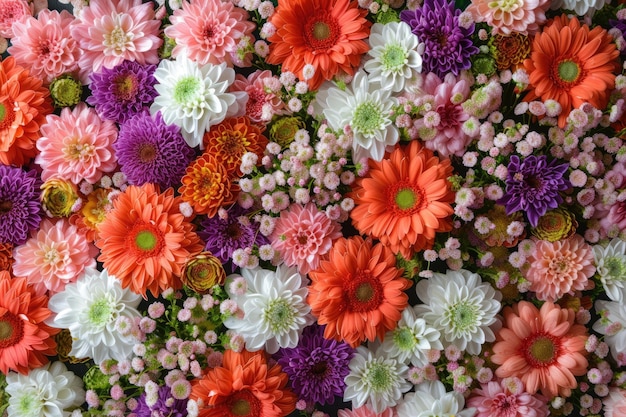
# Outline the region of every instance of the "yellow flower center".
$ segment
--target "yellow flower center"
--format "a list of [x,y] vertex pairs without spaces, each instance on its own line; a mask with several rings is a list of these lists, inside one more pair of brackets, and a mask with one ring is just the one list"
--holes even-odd
[[318,51],[323,52],[331,48],[336,44],[340,34],[340,28],[337,22],[333,17],[328,15],[324,12],[320,12],[310,17],[304,26],[304,37],[307,44],[313,51],[314,54]]
[[558,74],[561,80],[566,81],[564,82],[570,83],[575,82],[579,76],[581,72],[581,70],[578,64],[571,60],[566,60],[558,63]]

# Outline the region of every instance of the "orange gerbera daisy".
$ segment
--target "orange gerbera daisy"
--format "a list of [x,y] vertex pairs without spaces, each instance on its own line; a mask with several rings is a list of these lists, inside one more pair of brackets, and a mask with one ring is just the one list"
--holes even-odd
[[454,193],[447,178],[452,175],[453,170],[449,158],[442,161],[417,141],[413,141],[406,147],[397,147],[388,157],[379,162],[370,160],[370,169],[367,177],[359,178],[350,196],[354,200],[355,206],[350,215],[354,225],[359,232],[370,235],[381,242],[395,253],[401,253],[407,260],[416,252],[433,246],[435,233],[450,231],[452,227],[451,217],[453,210],[451,204],[454,200]]
[[539,310],[531,302],[521,301],[517,304],[504,309],[506,325],[498,332],[491,359],[494,363],[500,365],[495,372],[499,378],[518,377],[524,382],[527,391],[532,395],[538,391],[550,398],[557,396],[569,397],[572,389],[578,386],[575,377],[586,374],[588,362],[585,356],[585,345],[587,338],[586,328],[582,325],[574,324],[575,314],[573,310],[561,307],[550,302],[544,303]]
[[311,306],[312,314],[318,317],[318,324],[327,324],[324,337],[346,342],[354,348],[366,339],[372,341],[377,337],[382,340],[386,332],[395,329],[403,311],[408,303],[408,295],[403,291],[410,287],[411,282],[402,277],[403,270],[396,267],[396,258],[390,250],[379,243],[374,245],[370,239],[364,240],[360,235],[347,238],[340,238],[335,242],[327,260],[322,260],[318,268],[308,273],[311,280],[307,301]]
[[314,75],[308,81],[310,89],[315,90],[326,80],[330,80],[341,71],[352,75],[360,64],[362,55],[369,50],[366,40],[369,35],[371,24],[365,17],[367,13],[367,9],[359,9],[356,1],[344,0],[282,0],[269,20],[276,27],[276,33],[270,37],[270,52],[266,62],[273,64],[282,64],[283,71],[291,71],[302,80],[306,79],[303,74],[304,65],[312,65],[315,70]]
[[52,314],[48,307],[48,297],[44,295],[37,295],[34,289],[27,285],[27,278],[14,278],[6,271],[0,271],[0,370],[5,376],[11,370],[24,374],[28,373],[31,369],[38,368],[49,362],[47,356],[54,356],[56,352],[56,344],[54,336],[61,330],[49,326],[44,323]]
[[524,66],[529,75],[529,93],[525,99],[530,101],[540,97],[544,101],[550,99],[556,100],[563,107],[558,119],[559,127],[564,127],[570,111],[587,102],[599,109],[604,109],[607,104],[610,92],[614,87],[615,73],[621,69],[618,60],[619,52],[612,38],[605,29],[597,26],[591,30],[587,24],[581,24],[577,17],[569,18],[564,14],[555,18],[552,23],[534,37],[530,57],[524,61]]
[[210,369],[203,377],[192,381],[192,390],[190,398],[199,404],[199,417],[285,417],[294,410],[297,397],[287,386],[288,377],[278,364],[268,365],[264,352],[258,351],[253,353],[243,350],[240,354],[228,349],[224,354],[222,366]]
[[52,113],[53,109],[48,89],[44,88],[42,80],[31,76],[28,70],[20,66],[16,65],[13,56],[0,61],[0,163],[7,165],[26,165],[37,153],[35,141],[41,137],[40,126],[46,122],[46,115]]
[[236,201],[239,190],[239,186],[232,182],[228,171],[225,166],[221,163],[212,155],[205,152],[187,167],[186,172],[181,180],[182,185],[178,190],[182,197],[183,201],[190,203],[196,212],[202,214],[206,214],[210,217],[214,217],[220,207],[232,204]]
[[113,201],[113,208],[98,226],[98,238],[95,243],[102,251],[98,259],[110,274],[120,279],[124,288],[130,287],[133,292],[146,296],[148,290],[156,297],[164,290],[170,287],[177,289],[182,288],[180,276],[183,268],[189,257],[198,253],[204,248],[195,232],[192,223],[180,213],[179,206],[182,202],[179,197],[174,197],[173,189],[169,188],[161,194],[153,183],[147,183],[141,186],[130,186]]
[[240,168],[242,156],[247,152],[252,152],[256,154],[260,163],[266,146],[268,141],[258,126],[251,124],[250,119],[244,115],[243,117],[229,118],[218,125],[211,127],[210,131],[205,133],[203,139],[203,145],[206,153],[213,155],[216,160],[221,162],[226,168],[229,174],[233,174],[242,175]]

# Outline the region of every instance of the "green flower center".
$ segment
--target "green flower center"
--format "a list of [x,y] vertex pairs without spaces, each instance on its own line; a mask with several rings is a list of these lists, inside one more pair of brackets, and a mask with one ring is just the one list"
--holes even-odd
[[383,363],[374,362],[367,371],[367,373],[365,376],[365,381],[367,385],[369,385],[372,390],[376,392],[379,392],[388,390],[394,379],[391,371],[388,366]]
[[384,70],[389,71],[394,71],[396,72],[400,71],[407,61],[406,56],[407,54],[404,48],[403,48],[398,44],[391,44],[386,47],[381,55],[380,60]]
[[526,351],[526,355],[527,359],[532,366],[538,367],[550,365],[555,361],[557,353],[557,347],[554,342],[549,336],[540,335],[531,340]]
[[89,322],[93,325],[100,328],[104,327],[113,319],[114,315],[114,311],[110,301],[105,298],[100,298],[93,303],[89,308],[88,315]]
[[476,328],[477,323],[480,316],[480,311],[477,305],[465,301],[456,304],[452,306],[446,311],[445,315],[450,323],[453,330],[458,333],[464,333],[473,332]]
[[611,277],[614,280],[623,281],[626,277],[626,262],[624,262],[624,257],[619,257],[614,257],[605,258],[604,265],[607,270],[606,275]]
[[0,103],[0,122],[1,124],[4,120],[7,114],[6,107],[3,103]]
[[259,417],[261,414],[261,405],[259,400],[248,390],[243,390],[233,394],[228,402],[227,406],[232,416],[249,417]]
[[385,118],[378,104],[377,104],[372,101],[368,101],[358,105],[354,113],[352,121],[352,127],[355,132],[359,132],[367,136],[373,135],[383,127],[385,122]]
[[6,104],[8,103],[0,103],[0,130],[7,129],[11,126],[15,118],[15,115],[11,107]]
[[82,94],[82,87],[80,83],[75,80],[70,76],[64,76],[66,77],[58,78],[51,83],[50,88],[50,93],[56,107],[66,107],[75,105],[79,102]]
[[135,238],[135,242],[137,247],[142,250],[147,251],[151,251],[156,247],[158,240],[156,236],[152,232],[147,230],[143,230],[138,233]]
[[394,330],[393,337],[394,345],[403,351],[412,351],[414,347],[417,343],[417,339],[409,327],[401,327]]
[[355,295],[358,301],[363,302],[367,302],[371,300],[373,298],[375,291],[371,284],[368,282],[366,282],[361,284],[356,288]]
[[270,302],[264,311],[263,316],[264,321],[268,324],[271,330],[275,333],[282,333],[290,328],[294,321],[294,312],[289,302],[284,299],[275,299]]
[[6,348],[17,344],[23,337],[23,333],[24,323],[19,317],[7,311],[4,315],[0,317],[0,348]]
[[558,64],[557,72],[559,77],[561,81],[568,83],[572,83],[576,81],[579,77],[581,73],[581,69],[579,65],[575,62],[571,60],[564,60]]
[[398,207],[402,210],[408,210],[414,207],[418,203],[420,196],[416,194],[413,190],[409,188],[405,188],[398,191],[395,198],[395,201]]
[[313,26],[313,35],[315,39],[320,40],[324,40],[328,39],[331,34],[331,30],[328,24],[324,22],[316,22]]
[[200,94],[202,85],[201,86],[201,82],[198,78],[191,76],[187,76],[178,81],[174,88],[174,92],[173,96],[175,101],[180,104],[192,104]]
[[42,399],[40,399],[38,394],[34,388],[31,388],[26,391],[20,394],[16,409],[17,413],[16,414],[23,417],[37,417],[42,415],[42,407],[43,409]]

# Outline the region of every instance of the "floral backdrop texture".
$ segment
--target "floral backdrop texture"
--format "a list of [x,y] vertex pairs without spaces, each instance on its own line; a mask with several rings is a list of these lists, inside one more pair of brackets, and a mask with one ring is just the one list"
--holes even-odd
[[422,0],[205,0],[145,2],[138,0],[0,0],[0,315],[0,414],[16,417],[104,416],[407,417],[626,416],[626,75],[626,5],[602,0]]

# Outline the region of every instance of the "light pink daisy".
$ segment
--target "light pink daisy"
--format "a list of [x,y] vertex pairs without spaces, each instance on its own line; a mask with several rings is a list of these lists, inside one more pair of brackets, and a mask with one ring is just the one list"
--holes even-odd
[[324,212],[319,211],[315,204],[311,203],[304,206],[297,204],[292,204],[288,210],[282,211],[270,238],[272,247],[279,253],[287,266],[297,266],[300,274],[307,274],[311,269],[316,269],[322,256],[328,253],[332,246],[334,240],[342,236],[340,225],[328,218]]
[[39,229],[33,232],[25,244],[15,248],[14,253],[15,262],[12,268],[15,276],[27,278],[28,282],[34,286],[38,293],[42,293],[48,290],[53,294],[62,291],[68,283],[75,282],[86,267],[95,268],[96,264],[95,258],[99,253],[97,248],[73,225],[66,219],[61,219],[55,222],[44,218]]
[[12,28],[13,23],[23,18],[21,17],[32,15],[34,11],[32,6],[30,6],[27,0],[0,0],[0,36],[9,39],[13,37],[14,35]]
[[531,283],[530,290],[537,293],[537,298],[541,300],[555,302],[565,294],[592,288],[593,282],[588,280],[595,273],[594,258],[592,247],[585,242],[582,236],[576,234],[569,238],[553,242],[542,240],[536,242],[534,251],[527,259],[530,268],[524,273],[527,280]]
[[40,152],[34,161],[42,167],[42,178],[44,182],[53,177],[68,180],[77,185],[83,180],[93,184],[99,180],[104,173],[112,172],[117,167],[117,159],[113,150],[112,145],[117,137],[117,128],[112,121],[102,120],[94,109],[87,106],[83,103],[79,103],[74,109],[64,108],[59,116],[55,115],[48,115],[45,124],[41,126],[42,137],[36,143],[37,147]]
[[492,29],[493,34],[509,35],[513,33],[521,33],[527,35],[535,34],[546,20],[545,13],[552,3],[548,0],[519,0],[512,2],[484,0],[472,0],[471,4],[467,9],[472,15],[476,22],[486,22]]
[[471,407],[476,408],[477,412],[476,417],[546,417],[550,414],[547,405],[547,399],[539,393],[532,395],[525,391],[523,383],[519,378],[514,377],[502,379],[499,382],[493,381],[481,385],[481,388],[474,389],[470,397],[467,401],[467,407]]
[[142,0],[92,0],[87,7],[83,8],[79,16],[73,23],[71,27],[71,34],[78,42],[84,52],[80,59],[80,68],[88,68],[98,73],[102,67],[112,68],[125,60],[136,61],[141,64],[159,64],[158,49],[162,43],[159,33],[161,21],[156,20],[152,2],[142,3]]
[[394,417],[394,408],[390,407],[384,410],[380,413],[377,413],[371,409],[366,405],[361,406],[353,410],[347,409],[338,410],[337,417]]
[[249,98],[246,105],[246,115],[253,121],[258,123],[262,122],[266,123],[270,121],[274,115],[280,115],[285,113],[283,101],[270,89],[266,87],[266,81],[273,77],[272,72],[268,70],[258,70],[248,75],[247,79],[238,73],[236,78],[229,91],[243,91],[247,93]]
[[[29,69],[32,76],[43,79],[45,84],[49,84],[55,78],[66,73],[72,73],[78,77],[79,73],[78,61],[81,51],[77,43],[70,34],[70,25],[74,20],[74,16],[64,9],[61,13],[45,9],[40,12],[37,18],[29,16],[22,19],[13,25],[14,36],[11,42],[12,46],[8,48],[8,52],[14,57],[17,63]],[[81,81],[86,84],[87,76],[87,71],[82,71]]]
[[232,66],[232,55],[236,53],[237,45],[241,37],[250,36],[256,25],[248,20],[248,13],[243,9],[234,6],[231,1],[215,0],[193,0],[192,2],[182,1],[182,8],[174,11],[170,18],[172,25],[165,28],[165,35],[175,40],[176,44],[172,52],[173,58],[184,52],[192,60],[204,65],[208,63],[217,64],[225,62]]

